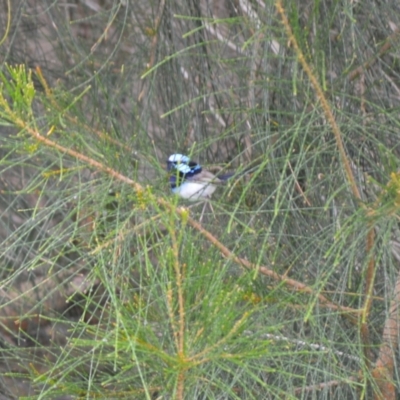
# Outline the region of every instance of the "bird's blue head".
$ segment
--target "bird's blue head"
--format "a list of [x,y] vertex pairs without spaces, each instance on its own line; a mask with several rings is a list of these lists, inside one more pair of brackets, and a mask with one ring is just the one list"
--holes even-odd
[[183,173],[186,165],[188,167],[190,162],[190,158],[184,155],[180,154],[172,154],[168,159],[167,163],[167,167],[169,171],[173,169],[178,169],[178,171],[181,167]]
[[174,154],[169,157],[167,163],[167,167],[169,171],[173,170],[179,172],[179,174],[184,175],[188,174],[188,177],[198,174],[202,171],[201,165],[195,162],[191,161],[189,157],[181,154]]
[[190,161],[190,157],[180,154],[172,154],[168,159],[167,163],[167,167],[168,171],[172,171],[173,173],[170,178],[171,187],[174,188],[182,183],[187,179],[189,179],[198,174],[202,171],[202,167],[195,162]]

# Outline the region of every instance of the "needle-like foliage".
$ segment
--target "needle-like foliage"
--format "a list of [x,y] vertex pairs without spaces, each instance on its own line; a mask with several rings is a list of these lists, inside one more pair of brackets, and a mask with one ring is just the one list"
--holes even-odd
[[[9,398],[68,399],[393,399],[399,397],[399,361],[400,247],[398,223],[400,210],[398,45],[399,21],[396,1],[365,5],[349,1],[163,1],[43,2],[11,1],[0,15],[4,30],[0,45],[0,190],[0,392]],[[226,186],[218,187],[200,224],[201,207],[171,195],[165,163],[170,153],[184,153],[215,172],[237,171]]]

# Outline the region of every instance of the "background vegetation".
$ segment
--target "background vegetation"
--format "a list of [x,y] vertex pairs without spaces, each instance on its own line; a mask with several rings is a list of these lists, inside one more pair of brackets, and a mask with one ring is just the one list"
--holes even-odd
[[[75,0],[67,1],[3,0],[1,17],[0,168],[0,369],[1,398],[62,399],[360,399],[396,399],[399,395],[399,352],[400,250],[398,217],[400,204],[399,146],[400,130],[399,5],[394,1],[194,0],[183,1]],[[200,223],[201,206],[189,205],[170,194],[165,163],[170,153],[185,152],[214,171],[238,171],[228,186],[219,188]]]

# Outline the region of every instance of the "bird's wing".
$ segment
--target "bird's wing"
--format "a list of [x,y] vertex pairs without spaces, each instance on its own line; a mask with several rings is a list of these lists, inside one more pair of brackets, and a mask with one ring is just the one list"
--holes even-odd
[[202,171],[187,179],[188,180],[195,182],[218,184],[223,183],[220,179],[210,172],[206,170],[202,170]]

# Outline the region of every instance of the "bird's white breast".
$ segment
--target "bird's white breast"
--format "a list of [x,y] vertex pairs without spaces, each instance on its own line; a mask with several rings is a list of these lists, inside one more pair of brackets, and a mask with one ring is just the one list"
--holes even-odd
[[196,201],[203,198],[210,198],[213,193],[216,189],[216,186],[210,183],[193,181],[187,180],[183,184],[172,189],[173,193],[177,194],[183,198],[188,199],[192,201]]

